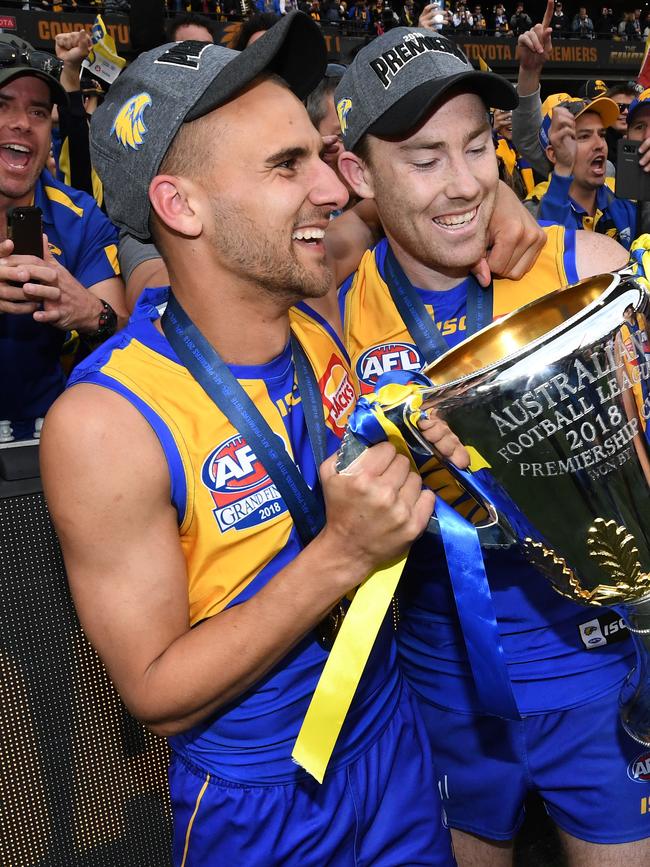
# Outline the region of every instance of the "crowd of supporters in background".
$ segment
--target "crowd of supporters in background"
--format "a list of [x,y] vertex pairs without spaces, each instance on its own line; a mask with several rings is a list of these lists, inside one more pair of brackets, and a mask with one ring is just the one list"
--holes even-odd
[[[354,24],[373,33],[382,32],[394,25],[415,26],[424,8],[430,11],[430,27],[446,34],[516,38],[532,27],[533,22],[524,2],[491,5],[449,0],[437,0],[427,5],[417,0],[190,0],[165,0],[169,15],[199,13],[217,20],[239,20],[253,12],[283,14],[295,9],[305,12],[318,22],[329,25]],[[571,3],[565,5],[557,0],[551,25],[554,38],[592,39],[597,38],[630,41],[646,39],[650,33],[650,12],[640,7],[628,9],[621,14],[606,6],[591,8]],[[129,14],[131,6],[130,0],[5,0],[3,6],[20,8],[24,10],[64,12],[85,11],[109,14]]]

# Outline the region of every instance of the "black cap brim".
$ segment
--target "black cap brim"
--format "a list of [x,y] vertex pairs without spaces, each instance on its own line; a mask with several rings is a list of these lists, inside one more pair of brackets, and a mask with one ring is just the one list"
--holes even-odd
[[517,107],[519,99],[515,89],[508,81],[497,74],[473,70],[439,79],[433,79],[418,85],[400,99],[369,127],[367,132],[379,137],[395,137],[415,129],[426,117],[445,94],[453,88],[462,86],[462,90],[472,92],[480,96],[488,107],[510,110]]
[[50,90],[53,103],[59,105],[66,105],[68,101],[67,93],[59,82],[47,73],[31,67],[23,66],[17,67],[14,66],[0,70],[0,88],[12,81],[21,77],[34,77],[38,78],[47,84]]
[[301,12],[292,12],[284,17],[257,40],[226,65],[200,99],[186,116],[185,121],[192,121],[207,114],[232,98],[263,72],[275,73],[285,81],[298,98],[305,99],[323,78],[327,62],[327,50],[321,30],[313,20]]

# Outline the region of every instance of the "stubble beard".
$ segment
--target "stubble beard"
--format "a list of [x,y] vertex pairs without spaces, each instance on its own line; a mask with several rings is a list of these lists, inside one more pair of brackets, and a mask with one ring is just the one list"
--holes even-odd
[[262,233],[259,226],[237,206],[213,200],[214,224],[210,239],[218,254],[220,261],[244,278],[259,285],[262,291],[293,304],[300,300],[323,297],[330,290],[333,277],[330,267],[310,270],[299,261],[293,249],[289,248],[284,254],[270,236]]

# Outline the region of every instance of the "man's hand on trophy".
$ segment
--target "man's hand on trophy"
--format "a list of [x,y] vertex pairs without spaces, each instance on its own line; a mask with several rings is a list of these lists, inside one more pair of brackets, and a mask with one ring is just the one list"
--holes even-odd
[[369,448],[342,472],[335,471],[336,454],[320,465],[320,475],[326,506],[327,523],[322,535],[331,540],[337,560],[341,557],[351,560],[368,575],[382,565],[402,555],[410,545],[425,529],[432,514],[435,498],[434,493],[422,487],[422,481],[418,473],[412,471],[409,459],[397,453],[393,445],[383,442]]
[[546,153],[554,164],[554,174],[566,177],[572,175],[576,157],[577,149],[575,117],[565,108],[557,105],[553,110],[551,124],[549,131],[549,146]]
[[466,469],[470,463],[470,455],[459,439],[451,430],[448,425],[437,416],[434,409],[425,402],[421,409],[422,415],[418,423],[418,427],[423,437],[435,450],[440,457],[451,462],[460,469]]

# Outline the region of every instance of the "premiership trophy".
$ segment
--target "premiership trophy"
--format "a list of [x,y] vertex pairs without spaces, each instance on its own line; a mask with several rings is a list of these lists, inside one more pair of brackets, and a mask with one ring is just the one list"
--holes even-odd
[[[500,319],[442,356],[424,371],[432,384],[400,401],[389,388],[393,400],[381,408],[387,419],[399,428],[413,454],[431,454],[431,448],[418,433],[414,409],[424,398],[470,450],[473,470],[462,471],[446,464],[462,486],[486,509],[489,517],[478,530],[486,544],[518,545],[526,558],[565,596],[584,605],[613,606],[628,625],[637,651],[637,664],[624,683],[620,701],[622,722],[629,735],[641,744],[650,745],[650,448],[650,352],[646,324],[650,315],[650,296],[640,283],[624,273],[598,276],[548,295]],[[364,446],[349,432],[345,438],[339,463],[346,466]]]

